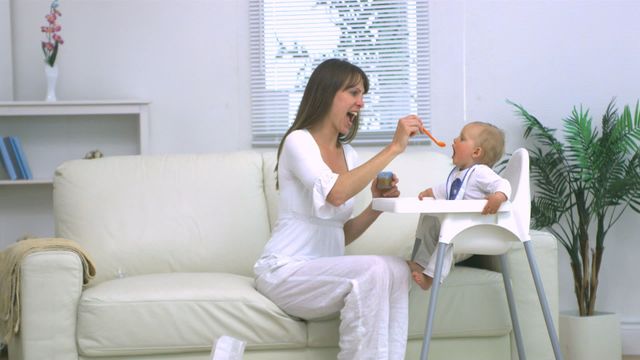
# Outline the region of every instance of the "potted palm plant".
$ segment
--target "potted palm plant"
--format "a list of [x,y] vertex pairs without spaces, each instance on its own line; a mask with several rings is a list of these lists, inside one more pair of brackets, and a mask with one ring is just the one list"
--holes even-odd
[[[509,101],[516,109],[516,114],[524,120],[525,127],[524,138],[533,141],[530,149],[530,173],[534,192],[531,203],[532,228],[547,230],[556,237],[569,256],[578,311],[578,319],[597,318],[596,303],[600,272],[608,233],[628,208],[640,214],[640,110],[637,102],[634,113],[627,105],[619,114],[612,99],[602,117],[600,129],[593,127],[589,110],[574,107],[570,116],[563,120],[564,130],[564,142],[556,137],[555,130],[545,126],[522,106]],[[560,319],[560,338],[566,358],[586,359],[588,355],[598,359],[620,359],[619,321],[614,313],[613,333],[618,337],[605,346],[592,334],[574,333],[578,331],[588,331],[584,325],[564,324],[570,333],[563,332],[563,315]],[[582,337],[577,349],[570,349],[569,339]],[[618,353],[606,355],[600,353],[608,346]],[[584,337],[595,343],[596,350],[591,349],[585,344]],[[594,326],[610,333],[612,328],[599,324]]]

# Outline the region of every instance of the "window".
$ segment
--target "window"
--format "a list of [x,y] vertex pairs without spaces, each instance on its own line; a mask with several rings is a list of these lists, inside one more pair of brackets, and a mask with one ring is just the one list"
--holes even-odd
[[430,109],[429,97],[428,2],[421,0],[250,0],[250,38],[252,142],[254,146],[277,145],[294,119],[308,78],[317,65],[328,58],[346,59],[362,68],[370,79],[370,91],[365,97],[365,107],[361,113],[360,128],[354,144],[372,144],[389,141],[399,118],[410,113],[419,114],[427,126]]

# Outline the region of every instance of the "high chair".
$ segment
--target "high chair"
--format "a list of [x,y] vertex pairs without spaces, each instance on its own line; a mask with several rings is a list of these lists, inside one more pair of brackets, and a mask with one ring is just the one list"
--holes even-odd
[[442,268],[447,244],[454,244],[456,253],[487,255],[498,255],[517,347],[519,360],[526,360],[507,263],[504,255],[511,246],[510,242],[519,241],[523,244],[528,260],[556,360],[562,359],[558,339],[529,236],[530,213],[529,159],[527,149],[520,148],[514,152],[506,167],[502,176],[510,182],[512,189],[511,200],[503,203],[497,213],[492,215],[482,215],[481,212],[487,200],[441,200],[410,198],[377,198],[373,200],[373,209],[398,213],[420,213],[438,217],[441,225],[433,284],[431,290],[424,339],[420,359],[426,360],[428,356],[437,299],[441,283]]

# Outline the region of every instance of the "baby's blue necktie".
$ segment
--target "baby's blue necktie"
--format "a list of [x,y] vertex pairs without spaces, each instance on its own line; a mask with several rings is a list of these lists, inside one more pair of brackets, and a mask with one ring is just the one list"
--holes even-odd
[[450,188],[448,200],[455,200],[460,190],[462,184],[462,180],[460,178],[456,178],[452,183]]

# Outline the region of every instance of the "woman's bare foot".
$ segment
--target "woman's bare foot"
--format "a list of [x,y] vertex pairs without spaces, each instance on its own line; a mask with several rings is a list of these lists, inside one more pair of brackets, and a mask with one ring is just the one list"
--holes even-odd
[[424,268],[418,264],[412,261],[407,261],[411,271],[412,277],[415,283],[420,286],[424,290],[428,290],[432,286],[433,278],[423,273]]

